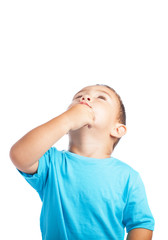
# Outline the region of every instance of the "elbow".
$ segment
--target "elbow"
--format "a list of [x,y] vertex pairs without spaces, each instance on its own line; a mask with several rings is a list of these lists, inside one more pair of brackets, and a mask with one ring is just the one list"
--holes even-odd
[[17,148],[16,149],[15,143],[11,148],[9,152],[9,156],[12,162],[15,166],[16,168],[20,168],[22,164],[21,158],[21,154]]
[[10,150],[9,155],[10,158],[14,165],[16,164],[17,160],[18,159],[16,150],[14,146],[15,145],[13,145]]

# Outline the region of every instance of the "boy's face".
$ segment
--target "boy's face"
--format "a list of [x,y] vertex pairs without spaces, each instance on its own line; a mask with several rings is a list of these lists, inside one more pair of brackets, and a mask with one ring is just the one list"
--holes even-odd
[[108,88],[104,86],[98,86],[94,85],[92,86],[88,86],[84,88],[77,93],[75,95],[70,106],[72,106],[80,102],[82,102],[86,103],[93,109],[95,116],[95,122],[94,127],[96,127],[100,129],[109,129],[109,130],[117,123],[117,119],[119,108],[119,103],[117,98],[114,92]]

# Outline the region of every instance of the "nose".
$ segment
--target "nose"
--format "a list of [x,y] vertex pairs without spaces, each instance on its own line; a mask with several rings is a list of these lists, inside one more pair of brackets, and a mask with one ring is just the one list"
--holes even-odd
[[81,98],[82,101],[85,101],[83,100],[87,101],[91,101],[91,99],[89,95],[83,95]]

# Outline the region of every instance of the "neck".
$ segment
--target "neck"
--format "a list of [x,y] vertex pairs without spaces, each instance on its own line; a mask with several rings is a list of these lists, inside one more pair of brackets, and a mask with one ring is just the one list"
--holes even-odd
[[101,134],[101,136],[94,135],[90,134],[83,133],[76,131],[71,131],[73,132],[69,132],[69,148],[68,150],[73,153],[75,153],[82,156],[96,158],[102,158],[102,159],[111,157],[111,154],[113,150],[112,146],[113,146],[111,139],[106,136],[106,137]]

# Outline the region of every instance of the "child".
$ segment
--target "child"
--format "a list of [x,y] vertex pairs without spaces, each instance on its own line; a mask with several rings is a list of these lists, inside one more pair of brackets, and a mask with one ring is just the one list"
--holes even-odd
[[[126,226],[127,240],[151,240],[154,227],[154,220],[148,204],[144,186],[139,173],[125,163],[111,156],[114,149],[120,139],[126,132],[125,109],[120,97],[113,89],[106,85],[98,85],[88,86],[84,88],[74,96],[71,104],[65,112],[44,124],[43,124],[29,132],[13,145],[10,151],[10,158],[18,170],[32,187],[37,191],[43,203],[41,212],[40,223],[43,240],[94,240],[123,240]],[[69,151],[64,150],[60,151],[53,146],[64,134],[69,134]]]

